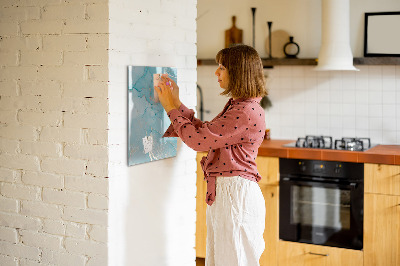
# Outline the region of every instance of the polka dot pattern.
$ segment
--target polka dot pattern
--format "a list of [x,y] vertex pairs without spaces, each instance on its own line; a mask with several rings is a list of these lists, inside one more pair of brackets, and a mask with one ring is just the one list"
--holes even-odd
[[257,182],[261,179],[256,166],[255,159],[257,157],[258,149],[264,139],[265,129],[265,121],[264,112],[259,103],[262,98],[252,98],[250,99],[230,99],[225,106],[221,113],[216,116],[211,122],[203,122],[194,117],[194,111],[189,109],[182,104],[179,109],[173,109],[167,114],[172,123],[165,133],[163,137],[174,137],[179,136],[187,146],[197,151],[209,151],[208,155],[201,160],[201,164],[207,183],[207,190],[206,201],[209,206],[215,201],[215,179],[221,176],[239,176]]

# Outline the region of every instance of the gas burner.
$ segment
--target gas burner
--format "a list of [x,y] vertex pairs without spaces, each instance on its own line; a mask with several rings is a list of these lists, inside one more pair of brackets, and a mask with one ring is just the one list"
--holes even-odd
[[295,145],[296,147],[313,148],[318,148],[331,149],[333,148],[333,144],[332,137],[330,136],[316,136],[308,135],[304,138],[298,138]]
[[359,151],[363,151],[372,147],[371,146],[370,138],[341,138],[343,139],[339,139],[335,140],[335,149],[342,150]]
[[286,147],[311,148],[328,149],[344,150],[353,151],[365,151],[376,145],[371,145],[370,138],[350,138],[344,137],[340,139],[336,139],[334,143],[331,136],[318,136],[308,135],[305,137],[299,137],[296,142],[291,143],[283,145]]

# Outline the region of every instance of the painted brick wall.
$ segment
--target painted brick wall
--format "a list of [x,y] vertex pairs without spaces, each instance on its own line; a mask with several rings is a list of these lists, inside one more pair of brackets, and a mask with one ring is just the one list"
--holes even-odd
[[[0,11],[0,199],[0,265],[106,265],[108,260],[110,265],[194,265],[194,252],[196,174],[195,153],[178,141],[178,157],[133,167],[127,167],[126,127],[127,123],[127,65],[155,65],[177,67],[182,100],[189,107],[196,106],[196,1],[116,1],[6,0],[1,2]],[[107,225],[110,231],[110,238],[107,237]],[[112,178],[108,189],[108,175]],[[108,212],[108,197],[111,206]]]
[[147,1],[135,0],[110,0],[110,59],[109,64],[110,78],[109,89],[110,107],[109,122],[110,170],[109,265],[144,265],[149,266],[172,265],[195,265],[195,252],[196,168],[195,153],[178,139],[177,157],[129,167],[127,161],[127,127],[128,123],[127,110],[127,69],[127,65],[147,66],[168,66],[177,68],[181,99],[188,107],[193,108],[196,104],[196,51],[196,19],[197,13],[196,0],[151,0]]
[[0,265],[107,265],[108,186],[107,114],[108,110],[108,8],[107,1],[15,0],[1,0],[0,5]]
[[127,166],[127,65],[169,66],[178,68],[178,82],[182,101],[192,109],[196,104],[196,49],[196,17],[197,13],[196,0],[150,0],[146,1],[136,0],[109,0],[110,7],[109,100],[109,122],[110,170],[109,265],[144,265],[149,266],[172,265],[195,265],[195,220],[196,168],[195,153],[179,140],[177,157],[130,167]]

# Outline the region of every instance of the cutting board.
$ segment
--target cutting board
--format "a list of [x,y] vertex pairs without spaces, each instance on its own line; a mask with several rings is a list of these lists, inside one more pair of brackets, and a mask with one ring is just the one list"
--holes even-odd
[[237,28],[236,25],[236,16],[232,16],[232,27],[229,29],[225,31],[225,48],[229,47],[233,44],[241,44],[243,41],[243,30]]

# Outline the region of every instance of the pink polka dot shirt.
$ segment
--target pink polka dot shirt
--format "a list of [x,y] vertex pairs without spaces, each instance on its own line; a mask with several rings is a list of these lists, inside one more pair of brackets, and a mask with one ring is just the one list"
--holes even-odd
[[194,117],[194,111],[189,109],[182,104],[179,109],[174,109],[167,113],[172,123],[165,133],[163,137],[180,137],[185,144],[196,151],[208,151],[208,155],[202,158],[201,163],[207,185],[207,190],[206,201],[209,206],[215,201],[215,183],[217,177],[238,176],[257,182],[261,179],[255,161],[259,148],[264,138],[266,126],[265,125],[265,114],[260,104],[261,97],[256,98],[240,99],[229,99],[222,112],[209,122],[204,122]]

